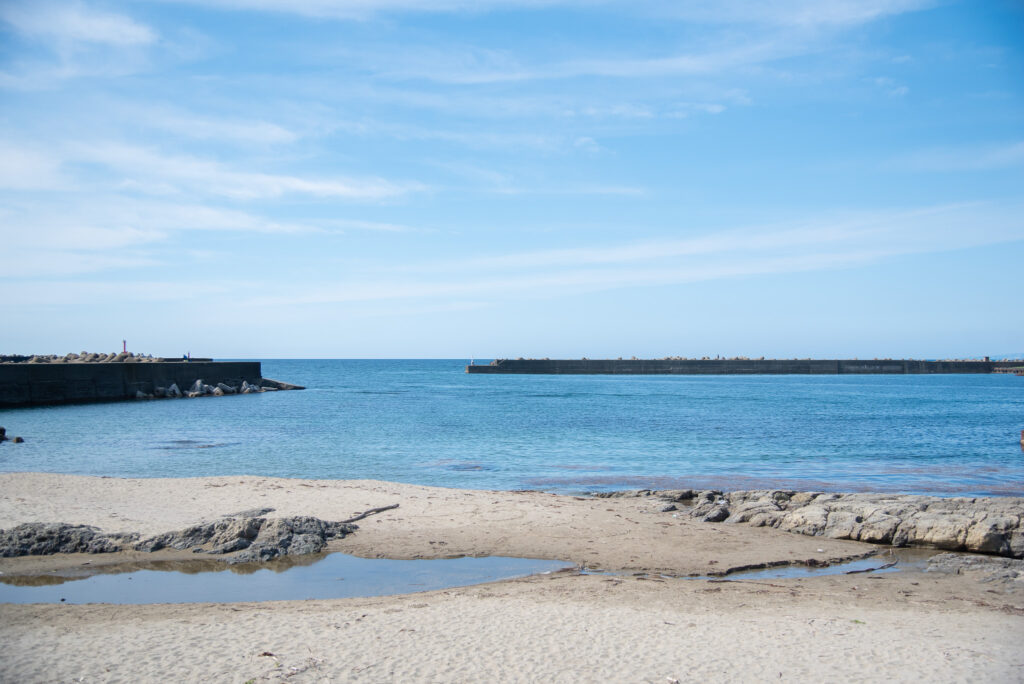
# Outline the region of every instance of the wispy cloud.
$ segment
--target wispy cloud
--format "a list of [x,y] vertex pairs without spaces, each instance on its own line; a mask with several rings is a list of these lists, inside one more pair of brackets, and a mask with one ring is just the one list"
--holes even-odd
[[124,15],[97,10],[79,2],[61,3],[44,0],[11,0],[0,5],[0,18],[26,36],[64,43],[89,43],[119,46],[134,46],[151,44],[158,40],[158,34],[150,27]]
[[[153,148],[113,142],[70,143],[41,149],[0,142],[0,150],[8,153],[0,157],[0,188],[15,189],[33,187],[66,190],[86,184],[159,195],[187,192],[195,194],[245,200],[276,198],[286,195],[306,195],[316,197],[371,201],[383,200],[422,190],[425,186],[416,182],[394,182],[379,178],[362,178],[320,177],[242,170],[215,160],[191,156],[165,154]],[[76,168],[84,166],[90,171],[79,181],[74,180]],[[96,174],[99,168],[105,169],[106,174]]]
[[874,84],[883,90],[889,95],[898,97],[903,96],[909,93],[909,88],[905,85],[898,83],[894,79],[887,77],[875,77],[877,78],[871,79]]
[[573,294],[643,286],[664,286],[719,279],[846,268],[897,256],[959,249],[1024,239],[1024,215],[1011,208],[964,203],[910,210],[867,213],[823,219],[795,228],[751,228],[709,234],[685,240],[624,243],[597,248],[577,248],[520,253],[425,264],[411,268],[405,277],[376,277],[362,272],[358,281],[330,283],[303,283],[301,290],[252,298],[248,303],[261,306],[312,305],[365,301],[465,297],[493,300],[527,296],[549,299]]
[[279,221],[251,213],[207,205],[171,203],[159,200],[135,199],[87,193],[88,197],[65,196],[60,203],[35,202],[28,198],[9,201],[0,213],[0,231],[5,251],[5,266],[0,271],[0,279],[70,275],[163,265],[175,252],[159,255],[147,251],[181,232],[242,232],[256,234],[314,234],[327,232],[332,227]]
[[61,160],[57,156],[44,151],[6,141],[0,140],[0,189],[25,190],[53,189],[65,186],[69,180],[60,172]]
[[592,6],[605,3],[592,0],[294,0],[284,3],[273,0],[166,0],[170,2],[185,2],[226,9],[294,14],[317,18],[350,19],[364,19],[379,13],[394,12],[416,12],[431,13],[454,12],[481,12],[495,9],[520,8],[539,8],[557,5]]
[[532,10],[557,7],[601,9],[611,6],[626,6],[634,12],[644,12],[708,23],[751,23],[806,26],[845,26],[866,23],[885,16],[921,9],[935,3],[927,0],[691,0],[687,2],[666,4],[657,0],[531,0],[294,0],[284,3],[273,0],[168,0],[179,2],[188,2],[227,9],[287,13],[319,18],[364,19],[376,14],[407,12],[438,13],[465,12],[478,13],[496,10]]
[[950,147],[941,147],[923,150],[895,158],[886,163],[886,167],[906,170],[943,172],[956,171],[984,171],[1024,165],[1024,140],[997,144]]
[[123,113],[125,117],[137,122],[141,125],[168,132],[183,138],[247,144],[285,144],[295,142],[299,137],[298,133],[283,126],[272,122],[238,118],[203,116],[168,108],[143,106],[139,107],[128,106]]
[[884,17],[924,9],[936,4],[935,0],[695,0],[679,4],[666,11],[677,17],[693,21],[736,24],[753,23],[810,28],[831,27],[846,27],[868,23]]
[[804,54],[809,50],[805,41],[793,36],[772,36],[738,45],[713,46],[687,53],[638,58],[629,56],[581,58],[544,64],[522,63],[510,55],[499,60],[480,57],[479,51],[468,48],[461,53],[432,54],[428,51],[409,49],[401,58],[384,56],[374,60],[374,68],[380,78],[401,80],[410,79],[457,85],[479,85],[569,79],[585,77],[623,78],[627,79],[690,75],[708,75]]

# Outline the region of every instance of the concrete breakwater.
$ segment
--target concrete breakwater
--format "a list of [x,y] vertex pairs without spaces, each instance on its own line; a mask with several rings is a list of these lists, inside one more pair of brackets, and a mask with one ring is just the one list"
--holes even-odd
[[112,401],[139,398],[192,396],[243,393],[284,389],[303,389],[298,386],[263,378],[260,361],[220,362],[209,360],[148,360],[144,362],[14,362],[0,363],[0,409],[36,405]]
[[885,359],[860,360],[854,359],[670,359],[499,359],[487,365],[466,365],[466,373],[493,374],[617,374],[630,375],[653,374],[702,375],[770,375],[793,374],[816,375],[860,374],[986,374],[1021,365],[1022,361],[958,360],[931,361],[904,359],[895,360]]

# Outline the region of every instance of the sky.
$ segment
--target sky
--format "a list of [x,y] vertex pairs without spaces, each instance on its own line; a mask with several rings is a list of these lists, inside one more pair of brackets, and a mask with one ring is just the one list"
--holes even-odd
[[744,356],[951,358],[1024,352],[1024,2],[1004,0],[697,0],[689,2],[558,0],[74,0],[0,0],[0,353],[55,353],[128,350],[156,355],[228,358],[423,358]]

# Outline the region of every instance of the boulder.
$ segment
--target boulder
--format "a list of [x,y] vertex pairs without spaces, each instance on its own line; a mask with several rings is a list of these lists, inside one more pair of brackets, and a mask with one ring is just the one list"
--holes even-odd
[[172,398],[181,398],[183,395],[181,391],[175,382],[167,389],[167,397]]

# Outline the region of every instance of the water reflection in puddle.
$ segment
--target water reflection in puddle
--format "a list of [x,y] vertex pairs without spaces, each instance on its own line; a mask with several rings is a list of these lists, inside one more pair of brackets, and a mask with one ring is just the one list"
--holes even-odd
[[836,563],[825,566],[789,565],[735,572],[722,577],[715,577],[710,579],[725,580],[777,579],[806,578],[828,575],[851,574],[870,572],[874,574],[896,572],[903,570],[924,570],[930,557],[941,552],[933,549],[907,548],[894,548],[867,558]]
[[420,560],[365,559],[335,552],[309,564],[293,564],[269,566],[227,566],[216,561],[147,563],[129,571],[80,577],[53,574],[39,577],[0,577],[0,603],[104,603],[127,604],[225,602],[240,602],[368,597],[416,592],[471,585],[559,570],[573,566],[561,561],[497,557]]

